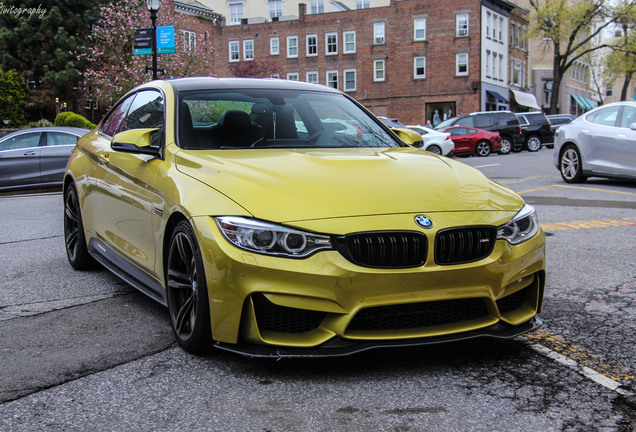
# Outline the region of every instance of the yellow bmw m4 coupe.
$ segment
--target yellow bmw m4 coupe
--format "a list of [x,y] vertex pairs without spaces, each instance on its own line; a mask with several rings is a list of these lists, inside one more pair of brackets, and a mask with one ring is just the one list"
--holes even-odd
[[372,348],[417,345],[479,337],[511,338],[538,327],[545,282],[545,240],[534,209],[512,191],[462,163],[417,149],[419,135],[407,130],[390,129],[353,99],[329,87],[283,80],[186,78],[147,83],[129,92],[108,113],[97,128],[79,140],[68,163],[64,183],[64,233],[68,260],[77,271],[101,264],[139,290],[167,307],[178,343],[188,352],[201,353],[215,347],[252,356],[277,357],[346,355]]

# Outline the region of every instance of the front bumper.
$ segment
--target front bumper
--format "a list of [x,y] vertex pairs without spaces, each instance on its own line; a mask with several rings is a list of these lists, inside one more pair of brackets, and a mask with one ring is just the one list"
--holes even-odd
[[329,357],[343,357],[374,349],[389,348],[404,348],[463,341],[479,338],[509,339],[535,330],[541,327],[543,323],[539,316],[535,315],[530,321],[518,326],[509,326],[502,324],[496,324],[485,329],[444,336],[403,340],[359,341],[352,341],[339,338],[334,338],[315,348],[299,348],[261,345],[245,343],[239,344],[215,343],[215,348],[242,355],[255,358],[306,358]]
[[[254,254],[235,248],[224,239],[211,218],[194,218],[194,226],[201,243],[209,294],[213,338],[218,348],[258,357],[289,357],[340,356],[380,347],[421,345],[481,337],[509,338],[532,330],[540,325],[537,315],[541,308],[545,282],[545,237],[541,231],[534,238],[514,247],[503,240],[497,241],[491,254],[475,262],[452,265],[437,265],[434,258],[434,232],[429,231],[429,257],[422,267],[402,269],[381,269],[356,266],[336,251],[323,251],[305,259],[287,259]],[[477,224],[496,226],[508,220],[512,215],[491,216],[494,212],[484,212],[484,219]],[[468,215],[457,214],[449,218],[448,225],[457,227]],[[355,222],[364,230],[372,230],[366,219],[360,218]],[[448,226],[437,226],[440,231]]]

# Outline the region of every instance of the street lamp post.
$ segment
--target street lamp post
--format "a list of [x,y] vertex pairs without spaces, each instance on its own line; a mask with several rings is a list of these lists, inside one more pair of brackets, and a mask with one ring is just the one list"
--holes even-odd
[[157,71],[158,73],[157,64],[157,52],[156,29],[156,24],[157,12],[159,9],[161,4],[161,0],[146,0],[146,5],[150,13],[151,20],[152,26],[152,66],[153,80],[157,80]]

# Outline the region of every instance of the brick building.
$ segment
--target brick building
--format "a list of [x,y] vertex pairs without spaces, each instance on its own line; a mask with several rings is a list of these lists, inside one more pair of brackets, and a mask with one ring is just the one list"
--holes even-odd
[[[441,0],[391,0],[389,6],[318,14],[307,14],[306,4],[299,4],[298,19],[251,23],[245,18],[240,25],[225,25],[224,19],[214,28],[213,35],[218,60],[214,72],[217,76],[231,76],[233,63],[251,61],[272,62],[278,65],[283,78],[314,82],[335,87],[354,97],[377,115],[396,117],[408,124],[423,124],[427,119],[433,121],[437,112],[439,118],[482,109],[481,80],[481,27],[482,5],[478,0],[457,0],[451,3]],[[495,4],[509,4],[502,0],[493,0]],[[503,82],[508,81],[506,72]]]

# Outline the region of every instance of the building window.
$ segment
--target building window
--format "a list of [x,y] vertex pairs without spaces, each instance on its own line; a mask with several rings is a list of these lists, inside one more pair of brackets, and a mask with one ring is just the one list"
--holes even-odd
[[310,12],[311,14],[324,13],[324,0],[311,0],[310,8]]
[[307,35],[306,38],[306,55],[309,56],[317,56],[317,35],[313,34],[314,35]]
[[279,53],[279,38],[277,37],[273,37],[271,38],[270,39],[270,55],[278,55]]
[[503,44],[504,43],[503,34],[504,25],[504,21],[503,17],[499,17],[498,37],[499,42]]
[[306,82],[311,83],[318,84],[318,72],[316,71],[310,71],[306,73]]
[[491,73],[491,66],[490,64],[491,52],[490,50],[486,50],[485,61],[486,61],[485,68],[485,74],[487,78],[490,78],[492,74]]
[[417,79],[422,79],[426,78],[426,57],[424,56],[418,56],[414,57],[414,78]]
[[296,72],[290,72],[292,73],[287,73],[287,80],[298,81],[299,81],[299,74]]
[[498,59],[498,77],[499,81],[503,81],[504,77],[503,70],[504,61],[503,60],[503,55],[501,54],[499,54]]
[[333,88],[337,89],[338,87],[338,71],[327,71],[326,74],[326,79],[327,85]]
[[377,22],[373,23],[374,37],[374,44],[384,44],[385,42],[385,22],[383,21],[379,21],[381,22]]
[[486,28],[486,36],[489,40],[490,38],[490,31],[492,19],[492,13],[488,11],[487,13]]
[[356,91],[356,70],[354,69],[347,69],[343,71],[344,77],[344,91]]
[[243,43],[243,59],[247,61],[249,60],[253,60],[254,58],[254,44],[253,40],[244,40]]
[[337,33],[326,33],[325,36],[326,50],[325,54],[328,55],[333,55],[338,53],[338,48]]
[[270,20],[273,18],[282,16],[282,0],[269,0],[269,12]]
[[374,70],[374,77],[373,81],[376,82],[381,82],[385,81],[385,60],[374,60],[373,64]]
[[496,14],[493,14],[492,17],[492,39],[495,39],[496,41],[496,33],[497,35],[496,28],[498,18]]
[[196,33],[191,31],[183,30],[181,31],[184,50],[185,51],[191,51],[195,49],[196,47]]
[[355,53],[356,51],[356,35],[355,31],[345,31],[344,33],[343,31],[344,47],[344,51],[342,51],[346,54]]
[[297,58],[298,56],[298,37],[296,36],[287,36],[287,57],[290,58]]
[[228,6],[230,6],[230,23],[231,25],[235,25],[240,24],[243,17],[243,7],[244,7],[243,3],[232,3]]
[[456,15],[456,37],[465,37],[469,35],[469,14],[465,13],[461,13]]
[[239,41],[229,41],[228,46],[229,44],[229,61],[232,62],[236,62],[240,60],[240,48]]
[[512,65],[512,84],[516,86],[521,87],[522,85],[522,77],[521,79],[522,70],[521,63],[515,61]]
[[414,18],[414,40],[417,41],[421,41],[426,40],[426,18],[424,17],[420,17],[418,18]]
[[356,9],[363,9],[370,8],[370,0],[356,0]]
[[456,75],[459,76],[465,76],[469,74],[468,71],[468,54],[466,53],[459,53],[457,54],[456,55]]

